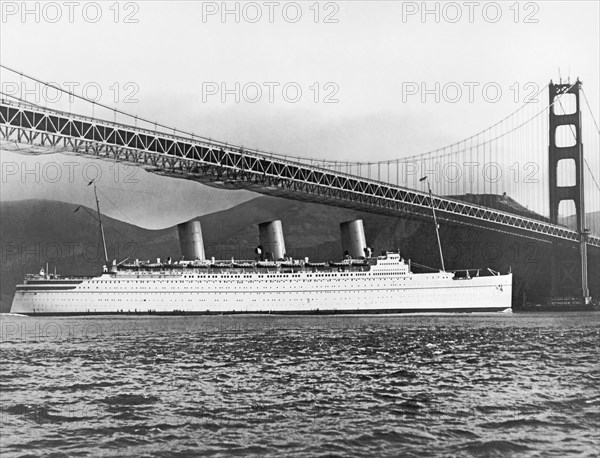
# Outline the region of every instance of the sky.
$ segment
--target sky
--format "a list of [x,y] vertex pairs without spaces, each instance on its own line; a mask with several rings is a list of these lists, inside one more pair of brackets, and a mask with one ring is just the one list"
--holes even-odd
[[[594,113],[599,113],[600,49],[600,3],[595,1],[467,2],[338,1],[334,2],[28,2],[1,2],[0,63],[131,114],[203,136],[278,153],[333,160],[370,161],[396,159],[442,147],[484,129],[521,106],[527,93],[554,80],[580,77]],[[41,198],[91,205],[94,201],[86,182],[102,168],[98,186],[104,196],[103,211],[114,217],[149,228],[164,227],[235,205],[257,195],[242,191],[220,191],[192,182],[156,176],[118,164],[101,163],[61,154],[38,156],[18,154],[5,145],[0,154],[2,164],[1,201]],[[54,96],[28,80],[0,68],[2,92],[27,97],[49,107],[112,119],[109,111]],[[501,90],[491,96],[483,87]],[[116,120],[129,123],[131,119],[120,115]],[[443,91],[459,87],[462,93]]]

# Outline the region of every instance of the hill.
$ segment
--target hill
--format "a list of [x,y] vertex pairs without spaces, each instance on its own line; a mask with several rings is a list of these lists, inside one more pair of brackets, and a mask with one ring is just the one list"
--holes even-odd
[[[400,218],[388,217],[318,204],[261,196],[226,210],[198,217],[202,225],[206,255],[221,259],[251,259],[258,244],[258,223],[278,219],[282,221],[287,252],[296,257],[308,257],[317,261],[339,259],[342,253],[338,223],[358,218],[363,218],[368,243],[376,252],[399,248],[404,255],[414,261],[433,266],[439,266],[439,257],[433,224],[429,221],[415,220],[409,214]],[[103,256],[95,214],[92,210],[66,203],[53,201],[31,200],[0,203],[0,237],[2,241],[0,272],[0,312],[9,311],[16,284],[22,281],[26,273],[36,272],[48,263],[50,269],[62,274],[95,275],[101,271]],[[456,269],[490,267],[497,270],[512,269],[515,274],[515,291],[522,287],[533,293],[547,290],[549,258],[546,244],[465,226],[456,227],[444,222],[441,226],[441,237],[447,269]],[[109,260],[179,258],[180,250],[176,226],[160,230],[149,230],[103,216]],[[594,213],[589,217],[599,219],[600,213]]]
[[[103,256],[94,210],[62,202],[37,200],[0,202],[0,237],[2,241],[2,261],[0,267],[0,311],[9,311],[16,284],[22,281],[26,273],[37,272],[48,263],[49,269],[64,274],[94,275],[101,271]],[[339,241],[339,222],[364,216],[367,230],[370,234],[386,233],[375,228],[397,224],[392,219],[328,206],[292,201],[263,196],[232,208],[200,217],[207,257],[248,259],[254,257],[254,249],[258,244],[258,223],[281,218],[284,227],[287,250],[291,255],[319,260],[341,257],[341,245]],[[149,230],[103,216],[108,255],[110,260],[165,258],[169,256],[175,259],[181,257],[176,227],[159,230]]]
[[[600,233],[600,211],[585,214],[586,216],[586,228],[590,229],[593,233]],[[559,217],[559,223],[568,227],[575,229],[577,226],[576,215],[572,215],[567,217]]]
[[[99,272],[103,263],[103,257],[97,224],[93,216],[94,212],[83,207],[76,211],[77,205],[60,202],[35,200],[0,202],[0,238],[2,242],[0,272],[0,312],[9,309],[16,284],[22,281],[26,273],[36,272],[47,263],[52,271],[55,267],[61,274],[70,274],[91,275]],[[123,259],[136,251],[149,254],[151,246],[159,244],[171,251],[178,246],[175,228],[156,231],[151,231],[104,216],[103,220],[105,229],[109,258]]]

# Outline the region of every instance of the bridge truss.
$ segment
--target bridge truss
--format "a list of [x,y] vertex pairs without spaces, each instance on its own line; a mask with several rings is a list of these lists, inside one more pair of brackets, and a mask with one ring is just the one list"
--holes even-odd
[[[69,153],[140,166],[153,173],[198,181],[211,186],[232,189],[246,189],[264,194],[333,205],[387,215],[411,214],[424,218],[430,218],[432,204],[441,219],[454,223],[478,227],[548,242],[580,242],[581,236],[578,232],[563,226],[441,196],[430,197],[424,192],[283,158],[279,156],[260,153],[222,143],[144,129],[124,124],[75,115],[26,103],[16,103],[7,99],[0,99],[0,139],[3,148],[19,149],[25,146]],[[587,234],[587,245],[600,247],[600,235]]]

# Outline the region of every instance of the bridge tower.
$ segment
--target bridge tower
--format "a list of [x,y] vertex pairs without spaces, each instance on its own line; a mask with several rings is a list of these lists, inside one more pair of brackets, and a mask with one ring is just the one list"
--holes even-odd
[[[550,219],[552,223],[557,224],[558,220],[559,205],[563,201],[573,201],[575,206],[577,230],[580,234],[579,251],[575,250],[559,243],[555,243],[552,250],[552,296],[579,296],[585,298],[589,297],[587,254],[587,235],[588,231],[585,227],[586,218],[584,200],[584,174],[583,147],[581,133],[581,122],[580,95],[581,83],[578,79],[574,84],[555,84],[551,81],[549,85],[549,183]],[[574,161],[575,177],[570,177],[572,185],[560,186],[558,180],[558,170],[560,161]],[[574,143],[567,146],[561,144],[557,141],[558,131],[563,125],[574,137]],[[557,108],[562,106],[561,98],[566,94],[570,94],[575,103],[567,103],[568,107],[575,107],[574,111],[561,110],[561,114],[557,114]]]

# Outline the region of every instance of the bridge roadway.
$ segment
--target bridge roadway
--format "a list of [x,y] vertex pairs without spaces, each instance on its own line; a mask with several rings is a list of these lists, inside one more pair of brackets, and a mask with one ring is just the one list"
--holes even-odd
[[[17,104],[3,98],[0,102],[0,139],[3,147],[26,145],[42,151],[57,151],[136,165],[154,173],[198,181],[211,186],[229,189],[247,189],[263,194],[321,203],[387,215],[411,214],[421,218],[431,218],[431,201],[427,193],[289,160],[279,156],[273,156],[224,143],[171,134],[53,110],[30,104]],[[579,242],[580,234],[566,227],[445,197],[434,195],[432,201],[439,219],[547,242]],[[590,234],[587,241],[589,246],[600,247],[600,235]]]

